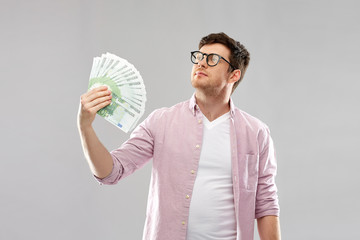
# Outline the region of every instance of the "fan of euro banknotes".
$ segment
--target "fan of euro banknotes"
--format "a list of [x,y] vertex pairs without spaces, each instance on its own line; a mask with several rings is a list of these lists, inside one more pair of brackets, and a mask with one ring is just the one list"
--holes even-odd
[[89,90],[104,85],[110,89],[112,93],[112,101],[109,105],[99,110],[97,113],[111,123],[118,127],[126,133],[134,128],[136,124],[143,114],[145,110],[146,95],[145,86],[142,78],[140,74],[133,65],[128,62],[128,61],[110,53],[100,55],[102,56],[93,58],[93,63],[90,75],[89,86]]

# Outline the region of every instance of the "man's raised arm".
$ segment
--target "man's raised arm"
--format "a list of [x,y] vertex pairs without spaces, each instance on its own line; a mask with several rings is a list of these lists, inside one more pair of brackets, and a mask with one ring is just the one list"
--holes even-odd
[[92,122],[94,121],[97,111],[111,103],[111,91],[105,86],[100,86],[102,87],[95,88],[86,93],[81,96],[81,98],[78,115],[77,122],[81,140],[84,154],[88,162],[90,168],[92,172],[96,177],[100,178],[104,178],[110,174],[112,170],[113,166],[113,161],[111,156],[107,149],[105,148],[96,135],[94,130],[92,126]]

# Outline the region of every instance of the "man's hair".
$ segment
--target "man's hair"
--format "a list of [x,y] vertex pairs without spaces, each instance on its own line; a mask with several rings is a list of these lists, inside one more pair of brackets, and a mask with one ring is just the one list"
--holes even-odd
[[[234,40],[224,33],[220,32],[221,33],[212,33],[206,36],[201,39],[199,45],[199,49],[205,45],[218,43],[222,44],[227,47],[230,51],[231,52],[229,61],[233,66],[241,71],[241,75],[239,80],[233,84],[232,94],[243,78],[246,70],[249,64],[250,58],[250,54],[244,46],[239,42]],[[234,70],[230,65],[228,71],[230,72]]]

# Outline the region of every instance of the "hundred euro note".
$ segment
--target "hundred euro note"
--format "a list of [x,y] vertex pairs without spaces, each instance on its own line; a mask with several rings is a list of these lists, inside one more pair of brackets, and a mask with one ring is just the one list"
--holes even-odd
[[94,57],[92,68],[90,74],[89,89],[96,87],[105,85],[112,93],[112,99],[110,105],[103,108],[98,111],[98,114],[124,131],[127,132],[132,129],[143,114],[145,110],[146,95],[145,86],[142,77],[135,67],[126,60],[119,57],[113,54],[108,53],[100,55],[102,57]]
[[111,123],[118,127],[122,130],[127,133],[139,119],[143,112],[137,108],[125,101],[121,99],[121,94],[120,90],[113,81],[109,78],[103,77],[95,78],[90,79],[89,86],[89,90],[101,86],[107,86],[112,93],[112,98],[111,103],[107,106],[99,110],[97,114],[101,116]]

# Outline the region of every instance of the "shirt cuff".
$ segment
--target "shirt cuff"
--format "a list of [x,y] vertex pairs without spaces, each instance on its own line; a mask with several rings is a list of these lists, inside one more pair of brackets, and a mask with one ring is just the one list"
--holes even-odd
[[272,210],[267,210],[257,214],[255,216],[256,219],[267,216],[278,216],[279,218],[280,212],[280,211],[276,209]]
[[117,183],[120,179],[122,175],[123,171],[123,167],[118,159],[116,159],[116,157],[111,154],[113,161],[113,166],[112,171],[109,175],[104,178],[100,178],[94,175],[93,175],[94,177],[100,185],[104,185],[102,184],[108,185],[112,185]]

